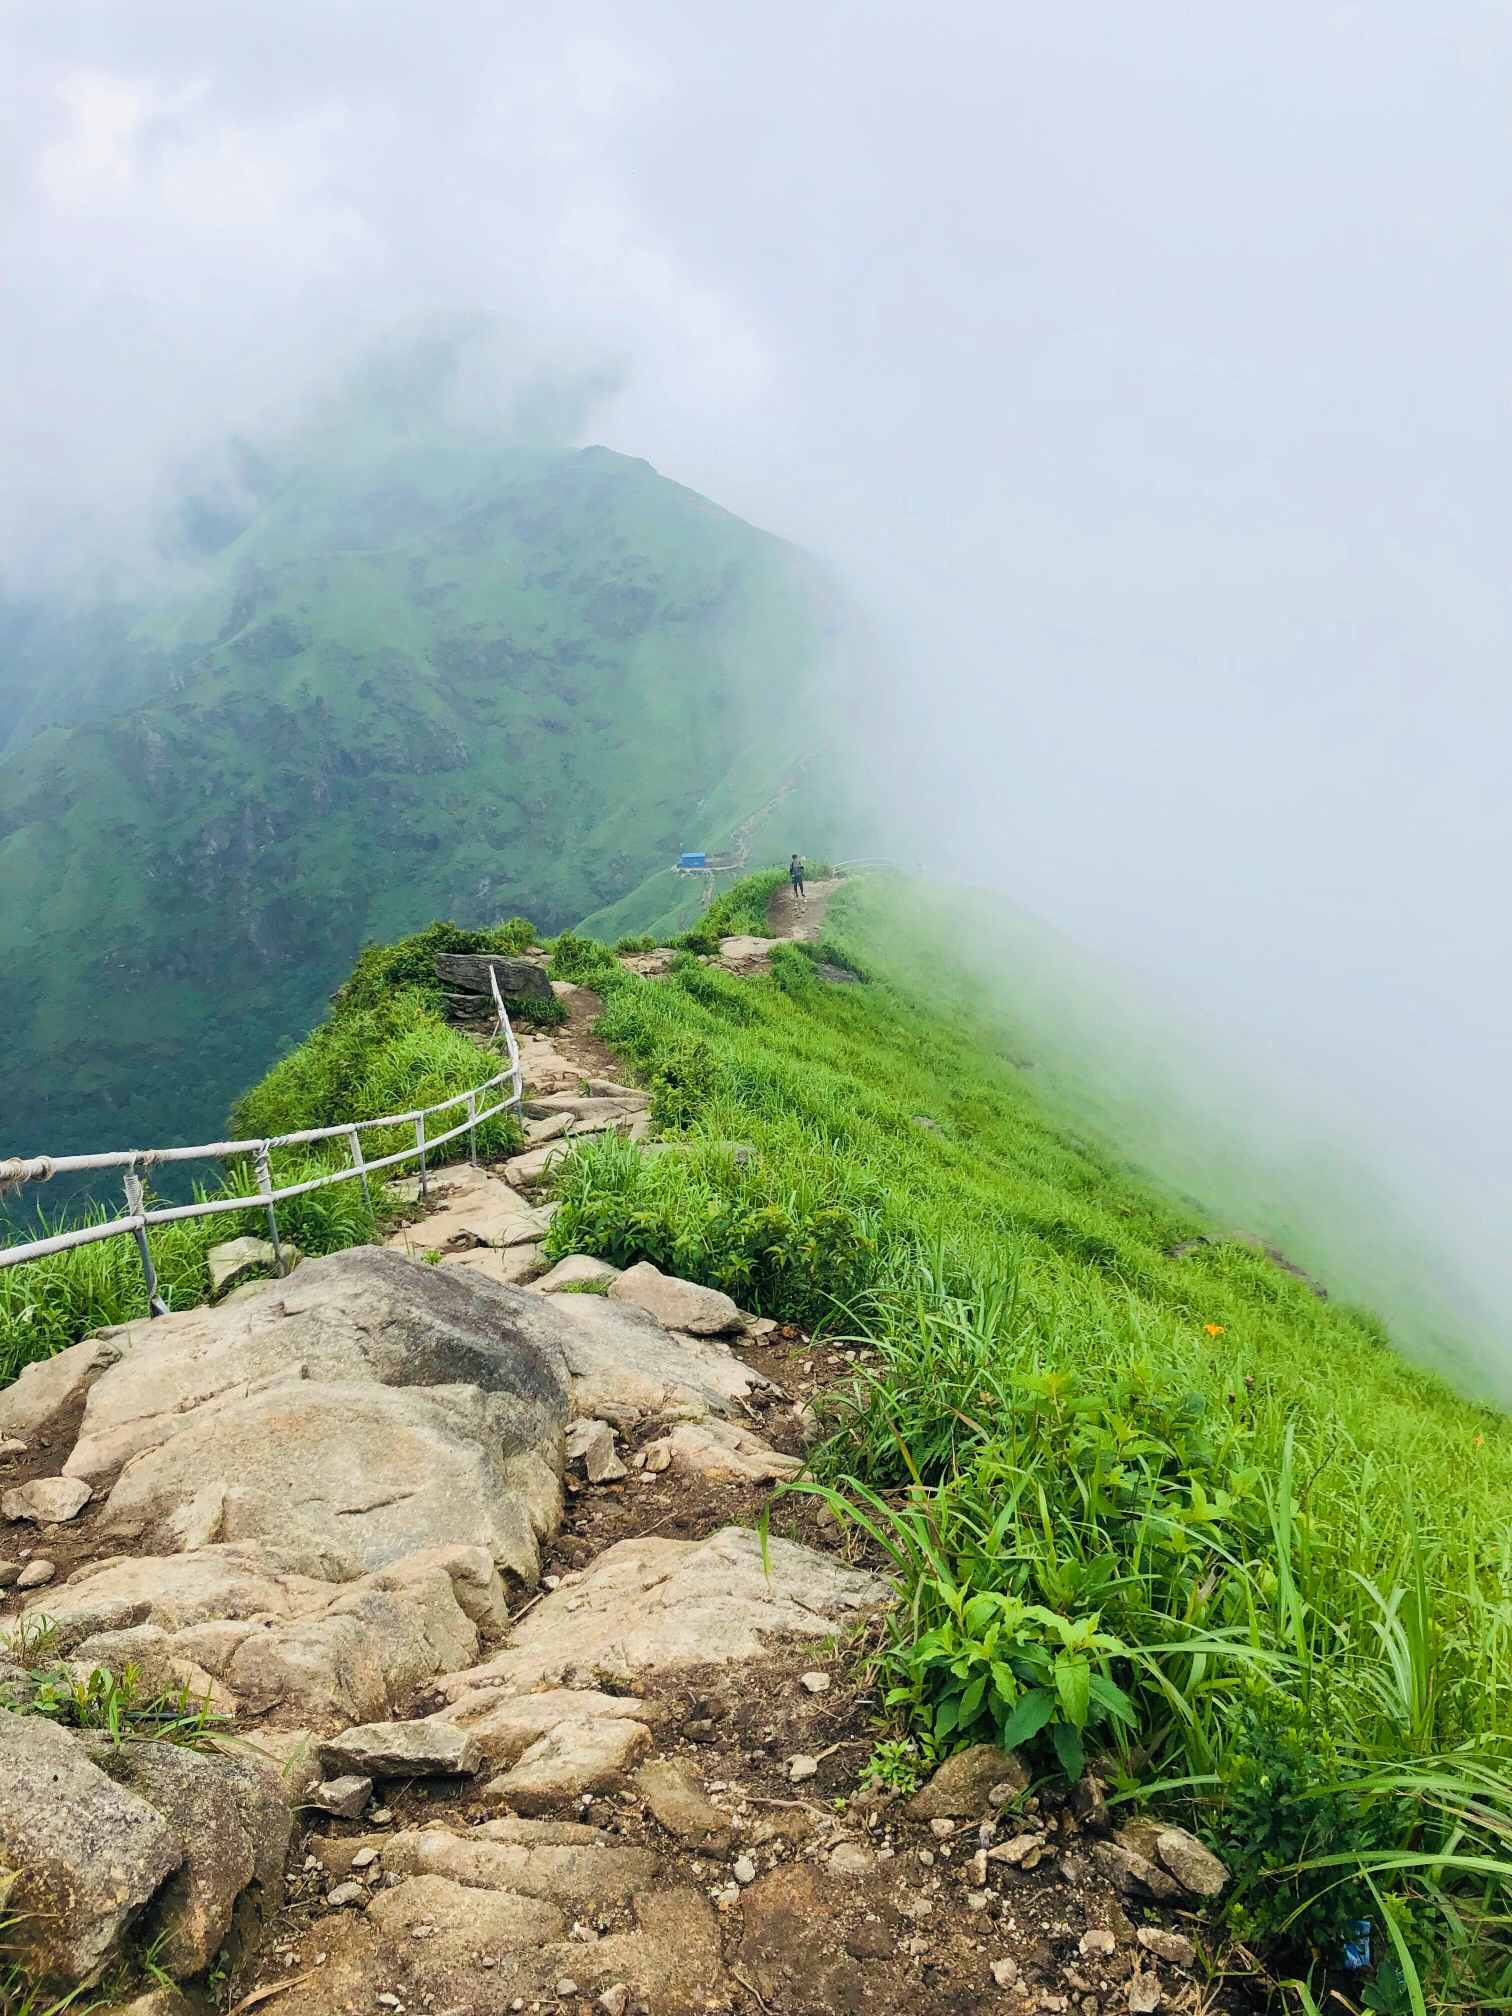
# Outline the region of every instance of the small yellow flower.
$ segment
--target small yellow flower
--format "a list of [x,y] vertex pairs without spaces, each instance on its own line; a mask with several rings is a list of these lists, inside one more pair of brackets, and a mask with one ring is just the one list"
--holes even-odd
[[1484,1436],[1479,1434],[1475,1436],[1474,1441],[1475,1446],[1483,1446],[1484,1442]]
[[1203,1326],[1208,1335],[1215,1338],[1225,1333],[1223,1326],[1211,1323],[1208,1323]]

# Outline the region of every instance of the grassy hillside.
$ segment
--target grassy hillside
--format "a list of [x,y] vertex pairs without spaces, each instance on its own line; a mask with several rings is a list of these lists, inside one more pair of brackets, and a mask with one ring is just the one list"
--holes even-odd
[[[0,957],[5,1145],[11,1153],[216,1136],[232,1097],[304,1034],[365,938],[389,939],[426,914],[482,926],[524,911],[550,930],[624,900],[686,845],[714,847],[771,801],[826,725],[813,700],[836,618],[828,588],[806,557],[630,459],[606,451],[528,452],[438,427],[358,431],[289,473],[213,565],[203,593],[151,610],[126,639],[132,664],[171,669],[172,684],[145,704],[37,734],[0,762]],[[92,671],[69,702],[83,707],[100,683]]]
[[[1034,1087],[971,960],[953,957],[911,893],[877,880],[840,891],[818,956],[864,976],[864,986],[826,982],[807,947],[780,948],[769,978],[736,979],[685,955],[664,980],[639,979],[598,956],[604,1035],[653,1091],[653,1119],[696,1151],[651,1159],[612,1139],[585,1145],[564,1168],[551,1247],[657,1264],[729,1288],[748,1306],[850,1335],[861,1345],[853,1391],[829,1402],[807,1489],[821,1490],[895,1560],[904,1596],[880,1655],[889,1704],[875,1767],[898,1785],[959,1742],[991,1737],[1021,1745],[1047,1775],[1095,1762],[1122,1809],[1178,1810],[1223,1853],[1235,1877],[1205,1936],[1260,1983],[1303,1978],[1320,2004],[1332,1979],[1358,2008],[1362,1983],[1337,1975],[1346,1928],[1371,1918],[1377,1963],[1367,2007],[1508,2007],[1504,1841],[1512,1822],[1512,1428],[1399,1356],[1371,1311],[1321,1300],[1261,1253],[1231,1245],[1171,1250],[1224,1221],[1136,1176],[1117,1141],[1100,1141]],[[336,1021],[253,1095],[292,1120],[322,1094]],[[0,1275],[0,1326],[17,1344],[61,1300],[66,1269]],[[364,1083],[415,1035],[372,1025],[361,1039]],[[737,920],[760,910],[758,884],[727,906]],[[738,1165],[729,1140],[759,1151]]]

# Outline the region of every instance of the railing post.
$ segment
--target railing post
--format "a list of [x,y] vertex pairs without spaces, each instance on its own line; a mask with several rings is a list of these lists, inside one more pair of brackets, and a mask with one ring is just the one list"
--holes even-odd
[[468,1101],[470,1157],[471,1164],[476,1167],[478,1163],[476,1124],[476,1090],[468,1090]]
[[264,1141],[255,1146],[254,1156],[259,1189],[266,1200],[265,1206],[275,1258],[275,1273],[278,1278],[283,1278],[285,1273],[275,1209],[272,1197],[273,1186],[269,1160],[268,1143]]
[[353,1125],[348,1131],[349,1143],[352,1166],[358,1171],[368,1213],[376,1230],[376,1214],[371,1196],[364,1160],[361,1150],[358,1129]]
[[419,1162],[419,1180],[420,1196],[422,1200],[428,1201],[427,1177],[425,1147],[424,1112],[415,1118],[415,1131]]
[[[151,1257],[145,1224],[139,1224],[133,1229],[144,1277],[150,1317],[155,1318],[169,1313],[167,1305],[158,1293],[157,1278]],[[140,1216],[144,1211],[144,1192],[138,1169],[138,1158],[134,1157],[124,1172],[124,1183],[128,1212],[134,1216]]]

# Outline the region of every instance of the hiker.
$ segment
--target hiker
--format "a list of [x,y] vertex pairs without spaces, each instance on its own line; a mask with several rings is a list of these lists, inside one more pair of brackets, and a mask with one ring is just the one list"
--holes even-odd
[[794,853],[790,860],[789,873],[793,892],[796,898],[807,901],[804,886],[804,869],[802,860],[798,854]]

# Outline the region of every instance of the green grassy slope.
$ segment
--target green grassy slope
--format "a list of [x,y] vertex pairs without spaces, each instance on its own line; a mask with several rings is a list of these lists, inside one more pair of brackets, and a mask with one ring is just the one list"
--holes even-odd
[[[1139,1175],[1115,1130],[1102,1138],[1037,1080],[980,957],[941,928],[954,899],[882,879],[852,882],[833,898],[820,956],[865,977],[864,986],[825,981],[807,947],[779,948],[769,977],[738,979],[685,954],[664,979],[642,979],[601,958],[592,976],[607,1005],[598,1029],[653,1092],[652,1120],[692,1152],[649,1158],[610,1137],[585,1144],[562,1168],[549,1247],[655,1264],[730,1289],[746,1306],[848,1334],[860,1344],[854,1387],[828,1401],[810,1482],[894,1556],[904,1596],[882,1650],[891,1726],[876,1763],[895,1783],[962,1741],[992,1737],[1022,1746],[1042,1775],[1097,1765],[1124,1808],[1176,1809],[1221,1849],[1235,1877],[1201,1935],[1237,1971],[1309,1976],[1319,2006],[1337,1973],[1345,1927],[1372,1917],[1378,1964],[1370,2007],[1408,2009],[1414,1971],[1432,2008],[1508,2006],[1503,1843],[1512,1817],[1512,1425],[1400,1356],[1372,1311],[1318,1298],[1261,1254],[1235,1245],[1170,1251],[1227,1220]],[[259,1091],[287,1122],[318,1117],[298,1088],[327,1085],[333,1041],[358,1043],[363,1083],[377,1084],[421,1036],[428,1071],[451,1071],[432,1033],[365,1023],[342,1036],[339,1017]],[[55,1344],[93,1315],[61,1264],[0,1274],[0,1345],[21,1353],[40,1330]],[[755,880],[726,906],[735,923],[760,913],[766,885]]]
[[779,792],[785,772],[823,729],[811,699],[835,619],[829,588],[805,557],[635,461],[603,450],[528,453],[438,429],[367,433],[295,471],[215,564],[205,593],[152,610],[129,639],[139,657],[176,668],[173,688],[136,710],[38,734],[0,763],[5,1137],[11,1152],[216,1136],[231,1098],[304,1033],[365,937],[390,938],[429,914],[481,925],[522,911],[550,930],[624,899],[685,845],[717,847],[730,827]]

